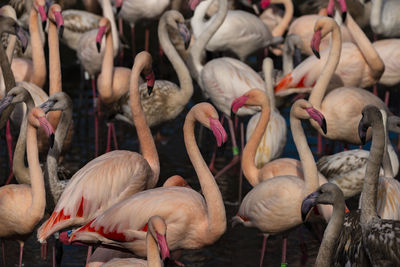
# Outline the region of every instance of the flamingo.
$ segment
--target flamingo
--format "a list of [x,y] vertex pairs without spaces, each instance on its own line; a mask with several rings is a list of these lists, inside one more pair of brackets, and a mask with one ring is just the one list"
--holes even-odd
[[378,0],[374,1],[370,4],[372,4],[370,18],[370,22],[371,28],[375,34],[380,35],[387,37],[400,37],[400,32],[399,28],[400,24],[400,20],[397,15],[400,11],[400,3],[395,0],[384,0],[386,1]]
[[[265,89],[269,100],[270,112],[270,117],[269,121],[257,150],[255,157],[255,163],[258,168],[260,168],[265,164],[274,159],[279,157],[282,153],[286,142],[286,121],[280,114],[275,105],[275,97],[273,91],[272,77],[273,65],[272,59],[266,57],[263,62],[263,68],[265,84]],[[255,113],[248,123],[246,133],[246,141],[248,142],[255,129],[260,117],[261,113]]]
[[353,266],[367,266],[365,265],[378,266],[387,263],[398,265],[400,264],[400,258],[398,257],[400,228],[399,221],[395,220],[380,219],[377,215],[377,199],[379,172],[380,167],[384,153],[385,141],[385,135],[382,114],[378,107],[372,105],[368,105],[363,108],[362,115],[359,124],[359,132],[360,138],[364,137],[368,128],[372,126],[372,143],[367,165],[364,182],[360,209],[346,214],[335,252],[334,262],[341,265],[350,263]]
[[[300,119],[315,119],[324,129],[325,120],[322,114],[311,105],[308,101],[302,100],[298,100],[292,106],[290,115],[291,127],[295,143],[299,153],[304,172],[304,180],[292,175],[283,175],[264,180],[252,189],[245,197],[239,208],[238,214],[233,219],[233,224],[240,223],[247,227],[256,227],[261,230],[266,238],[270,235],[280,233],[288,230],[300,224],[302,221],[299,213],[301,200],[318,187],[318,175],[316,166],[311,152],[309,148],[302,128]],[[254,138],[246,146],[245,150],[257,145],[255,142],[260,140],[263,132],[261,128],[265,128],[270,113],[269,108],[265,108],[267,101],[265,94],[263,98],[260,94],[251,93],[247,95],[246,105],[258,105],[262,103],[263,107],[257,131],[253,134]],[[254,165],[254,157],[251,162],[253,168],[243,169],[245,177],[261,175],[262,171],[258,170]],[[233,103],[233,108],[240,107],[240,102]],[[264,248],[264,243],[260,263],[262,267]],[[243,164],[246,164],[245,160],[250,159],[243,157]],[[285,260],[284,252],[281,259]],[[258,140],[254,140],[256,136]]]
[[317,204],[329,204],[333,206],[332,216],[324,233],[323,239],[319,248],[317,258],[315,262],[315,266],[333,266],[333,258],[337,240],[338,240],[343,223],[345,214],[345,203],[343,193],[337,185],[330,183],[326,183],[321,186],[314,192],[309,195],[302,201],[301,210],[303,221],[311,209],[311,208]]
[[[193,94],[193,84],[188,70],[185,64],[173,46],[167,32],[168,27],[180,32],[187,42],[187,29],[184,25],[184,18],[178,11],[166,11],[161,18],[158,29],[159,39],[164,51],[171,63],[178,76],[181,89],[175,84],[167,80],[160,80],[154,81],[154,74],[147,76],[148,84],[152,86],[152,94],[148,94],[145,84],[141,84],[140,88],[140,92],[142,104],[148,125],[152,127],[173,119],[183,110]],[[112,36],[109,34],[107,21],[103,19],[100,24],[97,40],[101,40],[104,34],[106,34],[106,53],[103,59],[102,71],[98,78],[98,88],[100,97],[103,103],[115,114],[117,119],[127,122],[133,126],[132,115],[128,103],[129,95],[128,91],[130,70],[122,67],[113,67],[113,60],[111,56],[112,44],[111,40]]]
[[154,187],[158,180],[160,170],[158,156],[150,130],[147,125],[140,103],[138,88],[138,78],[142,70],[147,74],[151,72],[151,57],[145,54],[141,54],[134,66],[131,75],[130,103],[134,121],[137,131],[142,155],[135,152],[120,150],[116,150],[102,155],[89,162],[74,175],[64,190],[50,218],[39,227],[37,237],[40,242],[44,242],[50,235],[59,230],[69,226],[85,224],[100,214],[112,205],[140,191]]
[[[227,5],[225,4],[223,9],[220,2],[219,9],[225,13],[225,19],[216,32],[212,35],[211,39],[207,42],[206,49],[210,51],[222,51],[229,50],[238,56],[240,60],[244,61],[247,57],[250,54],[261,48],[280,43],[283,39],[278,35],[274,35],[258,17],[250,13],[239,10],[234,10],[228,11]],[[204,18],[206,11],[213,0],[206,0],[199,4],[197,3],[200,1],[192,1],[191,6],[197,6],[191,21],[191,25],[195,38],[197,40],[210,25],[216,23],[211,19],[205,22]],[[284,34],[285,26],[278,26],[284,30],[277,29],[275,34]],[[288,26],[288,20],[285,25]]]
[[[339,61],[340,57],[341,46],[339,28],[333,19],[326,17],[321,17],[317,22],[314,28],[315,33],[313,39],[312,46],[316,53],[319,53],[318,46],[322,37],[325,37],[328,33],[332,32],[332,47],[330,48],[329,55],[320,77],[314,87],[312,91],[309,99],[313,106],[321,110],[327,119],[327,128],[330,129],[326,135],[318,125],[311,121],[312,126],[322,135],[332,140],[338,140],[358,145],[362,143],[357,133],[357,122],[360,118],[362,108],[368,104],[372,104],[388,112],[386,105],[378,97],[363,89],[352,87],[341,87],[331,91],[325,97],[325,91]],[[367,133],[366,140],[370,140],[370,133]],[[352,20],[348,15],[348,23]]]
[[[126,258],[122,259],[118,258],[112,260],[102,265],[102,267],[123,266],[147,266],[151,267],[162,266],[163,264],[162,260],[166,259],[169,255],[169,251],[168,246],[166,239],[167,226],[163,218],[159,216],[153,216],[147,221],[148,229],[146,237],[147,255],[147,261],[139,259],[133,258]],[[161,260],[160,257],[160,252],[161,254]]]
[[52,126],[47,120],[43,111],[38,108],[33,108],[28,115],[27,138],[27,155],[29,168],[29,172],[31,179],[31,186],[23,185],[6,185],[0,188],[0,208],[1,212],[0,219],[0,238],[16,239],[20,244],[19,267],[22,265],[22,259],[24,242],[33,231],[35,227],[40,221],[44,214],[46,200],[45,199],[45,191],[42,171],[39,165],[39,160],[37,144],[37,129],[42,126],[49,138],[54,137]]
[[[385,66],[382,60],[372,44],[350,15],[347,15],[346,24],[356,44],[350,42],[342,43],[342,46],[339,63],[335,71],[330,80],[327,91],[343,86],[350,87],[358,87],[365,88],[373,85],[378,82],[384,70]],[[326,64],[328,58],[330,53],[328,49],[324,49],[320,55],[322,60],[314,56],[309,57],[288,74],[279,81],[275,88],[275,93],[279,95],[285,95],[289,93],[295,92],[298,90],[291,90],[284,92],[289,88],[300,88],[302,93],[306,89],[310,90],[322,72],[322,66]]]
[[70,242],[82,241],[87,242],[101,242],[107,244],[117,244],[128,249],[136,255],[141,256],[146,256],[145,235],[146,223],[150,217],[156,214],[165,220],[167,227],[167,242],[170,250],[183,249],[197,249],[213,243],[226,231],[226,215],[222,197],[214,178],[203,159],[196,143],[194,133],[195,122],[199,121],[204,126],[212,130],[219,146],[226,141],[227,136],[224,129],[218,120],[218,113],[209,103],[201,103],[194,106],[187,114],[183,129],[186,149],[198,177],[203,195],[189,188],[173,186],[156,188],[141,192],[127,199],[116,204],[82,227],[71,233]]
[[394,86],[400,82],[399,73],[399,69],[398,64],[400,56],[398,49],[400,46],[400,39],[385,39],[376,41],[372,44],[384,63],[385,65],[385,69],[378,83],[382,84],[386,86]]

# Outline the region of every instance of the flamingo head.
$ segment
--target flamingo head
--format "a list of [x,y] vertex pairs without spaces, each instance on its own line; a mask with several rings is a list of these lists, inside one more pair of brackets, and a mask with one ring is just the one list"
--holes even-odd
[[209,121],[210,127],[217,141],[218,148],[219,147],[224,143],[227,141],[227,134],[225,130],[222,125],[218,119],[218,118],[209,117]]
[[248,0],[249,4],[251,5],[253,9],[256,14],[256,15],[260,15],[260,10],[265,10],[270,4],[271,0],[261,0],[256,2],[252,0]]
[[344,207],[344,211],[346,209],[344,201],[344,196],[342,190],[336,185],[332,183],[326,183],[321,186],[314,192],[305,197],[302,202],[301,209],[302,220],[306,222],[307,216],[312,208],[318,204],[328,204],[332,205],[335,204],[339,204],[339,200]]
[[49,10],[49,19],[56,23],[58,31],[59,38],[61,39],[63,35],[64,27],[64,22],[63,18],[61,14],[62,10],[59,4],[52,4]]
[[124,0],[115,0],[116,14],[118,15],[122,7],[123,1]]
[[189,3],[190,8],[191,10],[195,10],[195,9],[197,6],[202,0],[190,0]]
[[319,49],[322,37],[321,35],[321,31],[320,29],[315,31],[311,41],[311,48],[315,56],[319,59],[320,59],[320,56]]
[[[342,20],[344,22],[347,16],[347,8],[345,0],[337,0],[338,1],[341,12]],[[334,15],[334,10],[335,12],[334,6],[334,2],[335,0],[329,0],[328,6],[327,9],[328,16],[333,17]]]
[[45,0],[35,0],[34,3],[34,7],[38,12],[40,16],[41,21],[43,30],[45,30],[47,19],[47,15],[45,10],[46,2]]
[[185,49],[189,49],[188,48],[190,44],[191,39],[191,35],[190,31],[187,27],[186,24],[179,22],[177,22],[179,32],[183,39],[184,43]]
[[151,95],[152,92],[154,87],[155,81],[155,75],[153,71],[152,71],[147,75],[145,77],[146,83],[147,85],[148,95]]
[[24,52],[28,44],[29,37],[26,31],[24,31],[22,27],[20,27],[14,19],[10,17],[0,15],[0,20],[1,30],[0,35],[4,32],[14,35],[16,35],[21,42],[22,44],[22,48],[23,52]]
[[269,104],[268,99],[264,91],[263,91],[259,89],[252,89],[247,92],[243,95],[237,98],[232,102],[231,107],[231,117],[233,117],[238,111],[241,107],[246,106],[261,106],[261,107],[270,105]]
[[328,133],[327,132],[327,126],[325,118],[323,114],[312,106],[312,105],[309,101],[302,99],[298,99],[297,101],[293,103],[291,110],[291,117],[293,113],[295,117],[299,119],[306,120],[312,119],[318,123],[324,134]]
[[378,121],[382,121],[382,114],[380,110],[375,106],[372,105],[368,105],[363,108],[362,113],[362,117],[359,123],[358,128],[358,132],[360,140],[363,145],[366,143],[367,136],[369,127],[371,127],[374,122],[380,120]]
[[12,88],[7,94],[0,102],[0,114],[2,113],[4,109],[5,109],[12,104],[15,104],[23,102],[26,100],[29,94],[29,93],[25,88],[20,86],[15,86],[17,87]]
[[316,109],[312,107],[308,107],[310,108],[306,108],[306,110],[310,117],[318,123],[325,135],[327,132],[327,126],[326,121],[322,113]]
[[170,254],[167,242],[166,236],[167,226],[163,218],[159,216],[152,216],[149,220],[149,233],[153,235],[155,238],[158,244],[160,251],[162,260],[166,260],[165,259],[170,257]]
[[46,118],[45,115],[44,111],[39,108],[33,108],[29,113],[28,118],[28,122],[33,126],[36,128],[42,127],[49,139],[49,143],[51,148],[53,147],[54,143],[54,130],[52,126]]
[[96,37],[96,45],[98,52],[99,54],[101,50],[101,44],[103,36],[110,30],[110,23],[108,19],[104,17],[102,18],[101,18],[99,22],[99,26],[98,31]]

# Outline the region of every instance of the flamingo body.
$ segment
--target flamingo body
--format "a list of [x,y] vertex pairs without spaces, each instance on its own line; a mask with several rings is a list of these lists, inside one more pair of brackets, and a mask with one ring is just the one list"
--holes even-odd
[[399,74],[400,68],[400,39],[386,39],[377,41],[372,44],[384,63],[385,65],[385,69],[378,83],[388,86],[394,86],[400,82],[400,72]]
[[128,22],[132,25],[135,25],[138,20],[145,19],[153,19],[161,15],[165,9],[166,9],[170,2],[170,0],[124,0],[119,15],[122,19]]

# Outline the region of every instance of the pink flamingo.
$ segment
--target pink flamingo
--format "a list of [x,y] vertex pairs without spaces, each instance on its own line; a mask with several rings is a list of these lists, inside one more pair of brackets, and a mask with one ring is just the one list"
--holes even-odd
[[[350,87],[358,87],[365,88],[374,85],[381,77],[385,67],[382,60],[372,44],[350,15],[348,15],[346,21],[346,25],[356,43],[356,44],[349,42],[342,43],[340,59],[336,69],[329,82],[327,91],[343,86]],[[285,95],[298,92],[309,92],[321,74],[323,67],[326,63],[330,54],[329,49],[324,49],[320,54],[320,59],[314,56],[310,56],[299,65],[290,73],[283,77],[278,83],[275,88],[276,95]]]
[[7,185],[0,188],[0,227],[0,237],[5,238],[16,239],[20,244],[19,267],[21,267],[24,242],[43,217],[46,201],[44,184],[42,171],[39,164],[39,160],[37,142],[37,128],[42,127],[50,139],[54,140],[54,132],[52,127],[45,117],[45,113],[40,108],[33,108],[28,115],[27,138],[27,155],[29,167],[29,173],[31,180],[31,186],[18,184]]
[[151,73],[151,57],[147,54],[139,54],[131,74],[130,104],[138,135],[142,155],[135,152],[120,150],[116,150],[105,154],[91,161],[78,171],[71,179],[61,196],[51,216],[38,230],[38,241],[43,242],[53,233],[68,226],[85,224],[100,214],[110,206],[140,191],[154,187],[158,180],[160,170],[158,157],[153,138],[146,122],[141,106],[138,88],[138,79],[141,71],[143,70],[145,74]]
[[195,122],[199,121],[204,126],[212,130],[219,146],[226,140],[227,136],[222,126],[218,120],[218,113],[209,103],[200,103],[193,107],[187,115],[184,126],[184,137],[187,152],[199,179],[203,195],[189,188],[173,186],[167,187],[162,187],[144,191],[116,204],[84,226],[74,231],[71,236],[70,241],[97,242],[99,241],[106,244],[117,244],[126,248],[140,256],[146,256],[145,235],[148,219],[156,214],[163,218],[167,225],[167,242],[170,250],[183,249],[196,249],[213,243],[226,231],[226,215],[222,197],[214,178],[203,159],[195,141],[194,130]]
[[[302,223],[302,220],[299,212],[302,199],[317,188],[319,183],[317,170],[313,156],[308,146],[304,132],[302,128],[300,119],[314,119],[324,129],[326,124],[323,115],[311,105],[308,101],[302,100],[298,100],[293,104],[290,115],[290,123],[293,136],[300,158],[304,173],[304,180],[290,174],[267,179],[253,188],[244,198],[238,213],[233,219],[233,224],[241,223],[245,226],[250,227],[256,227],[262,231],[267,238],[269,235],[284,232]],[[260,94],[249,94],[245,105],[259,105],[261,100],[263,104],[262,114],[260,118],[259,127],[265,128],[269,115],[269,109],[264,107],[267,102],[265,95],[262,100]],[[246,177],[249,176],[261,175],[263,172],[254,167],[244,171]],[[250,144],[254,147],[261,137],[263,132],[259,130],[255,134],[258,140],[253,139]],[[282,260],[285,260],[285,252],[283,252]],[[262,266],[263,254],[259,265]],[[254,157],[251,165],[254,165]]]

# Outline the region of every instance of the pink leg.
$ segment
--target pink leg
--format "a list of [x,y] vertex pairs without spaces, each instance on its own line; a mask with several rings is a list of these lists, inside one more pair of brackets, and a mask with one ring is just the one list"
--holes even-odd
[[108,123],[107,126],[108,130],[107,139],[106,154],[107,153],[111,151],[111,123]]
[[233,123],[231,119],[229,117],[228,119],[229,129],[230,131],[232,143],[232,147],[233,157],[230,163],[229,163],[221,170],[215,175],[215,179],[216,179],[238,163],[240,162],[239,150],[236,142],[236,138],[235,136]]
[[[239,206],[241,204],[242,194],[242,189],[243,177],[243,173],[242,166],[240,166],[239,184],[238,195],[238,202]],[[243,151],[244,147],[244,126],[242,122],[240,124],[241,142],[241,151]]]
[[89,246],[88,249],[87,257],[86,261],[86,265],[88,265],[88,262],[91,256],[92,252],[92,250],[93,246]]
[[136,55],[135,42],[135,30],[134,26],[131,26],[131,41],[132,45],[131,50],[132,48],[132,55],[134,59]]
[[385,101],[384,101],[386,106],[390,105],[389,104],[389,100],[390,92],[389,90],[386,90],[385,95]]
[[282,241],[282,252],[281,267],[287,266],[286,258],[287,246],[287,237],[284,237]]
[[149,49],[149,36],[150,32],[149,28],[146,28],[145,33],[145,51],[147,51],[148,53]]
[[5,250],[5,244],[4,240],[1,241],[2,245],[2,254],[3,266],[6,266]]
[[375,83],[373,86],[373,94],[376,96],[378,96],[378,91],[377,86]]
[[99,135],[98,126],[98,104],[99,106],[98,100],[96,96],[96,90],[95,81],[95,77],[92,77],[91,81],[92,83],[92,88],[93,106],[94,118],[95,134],[94,132],[95,138],[95,157],[99,156],[98,155],[98,150],[99,138],[98,133]]
[[258,266],[262,267],[263,265],[264,256],[266,251],[266,243],[268,236],[269,235],[264,235],[262,246],[261,253],[260,261],[260,265]]
[[22,242],[20,242],[20,247],[19,262],[19,267],[23,266],[22,265],[22,259],[23,253],[24,243]]
[[[217,173],[217,170],[216,170],[214,165],[216,157],[217,147],[215,144],[214,149],[211,160],[209,166],[210,171],[214,174]],[[222,113],[220,120],[221,125],[223,125],[224,119],[225,117]]]
[[112,123],[112,130],[111,128],[113,137],[114,149],[117,150],[118,150],[118,145],[117,138],[116,134],[115,125],[116,124]]
[[318,135],[317,148],[318,156],[322,155],[322,149],[323,145],[322,136],[319,132]]
[[[119,33],[120,37],[123,37],[124,33],[123,32],[123,20],[120,18],[118,18],[118,23]],[[120,50],[119,59],[120,57],[120,61],[121,65],[123,62],[124,54],[124,50],[121,46]]]
[[9,176],[6,181],[6,185],[10,183],[12,178],[13,178],[13,161],[12,142],[12,137],[10,129],[10,122],[8,119],[6,126],[6,138],[8,151],[9,159],[9,166],[10,172]]
[[55,267],[56,265],[55,260],[56,262],[55,255],[55,241],[56,243],[55,239],[54,242],[52,244],[52,266]]

